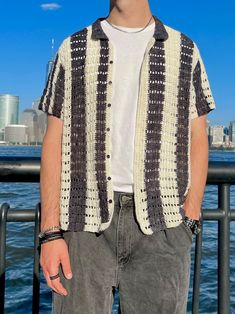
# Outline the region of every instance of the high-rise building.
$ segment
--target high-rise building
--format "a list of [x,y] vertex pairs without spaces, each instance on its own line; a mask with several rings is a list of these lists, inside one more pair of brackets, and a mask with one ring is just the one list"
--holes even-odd
[[235,144],[235,120],[231,121],[230,120],[229,129],[229,138],[232,143]]
[[33,144],[38,142],[38,137],[39,139],[38,132],[39,128],[38,123],[38,116],[36,110],[30,108],[23,110],[21,117],[21,124],[27,126],[27,132],[28,144]]
[[208,135],[208,140],[209,148],[212,144],[213,137],[212,134],[212,125],[211,127],[210,122],[207,118],[206,123],[206,131]]
[[53,60],[49,60],[47,63],[46,70],[45,85],[46,85],[48,77],[50,73],[50,72],[52,69],[54,62]]
[[27,130],[27,126],[18,124],[10,124],[5,127],[5,142],[15,144],[27,144],[28,140]]
[[33,108],[36,112],[38,117],[38,135],[37,142],[38,142],[42,143],[44,134],[45,134],[47,125],[47,115],[42,111],[38,109],[39,101],[40,101],[40,97],[36,99],[35,99],[32,104],[32,110]]
[[19,122],[19,96],[15,96],[10,94],[1,94],[0,97],[0,140],[4,140],[5,127],[10,124],[18,124]]
[[36,112],[37,110],[39,114],[40,112],[42,111],[38,110],[38,106],[40,101],[40,97],[36,98],[32,103],[32,109],[36,110]]
[[51,61],[50,59],[47,63],[46,70],[45,85],[46,85],[48,77],[52,69],[54,62],[54,39],[52,39],[51,46]]
[[212,144],[215,145],[222,145],[224,140],[224,126],[222,125],[218,125],[216,126],[211,126],[210,129],[210,134],[212,137]]
[[229,135],[229,128],[227,127],[224,128],[224,133],[225,135]]

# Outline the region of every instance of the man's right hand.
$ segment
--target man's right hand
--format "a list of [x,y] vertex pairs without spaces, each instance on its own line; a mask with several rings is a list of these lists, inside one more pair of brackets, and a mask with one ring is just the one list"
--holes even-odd
[[57,239],[55,240],[49,241],[45,243],[41,244],[40,263],[41,266],[48,285],[52,289],[56,292],[62,295],[68,295],[67,290],[63,286],[59,278],[52,280],[48,277],[55,275],[59,273],[59,267],[61,262],[62,266],[63,272],[67,279],[72,279],[72,273],[68,251],[68,247],[64,239]]

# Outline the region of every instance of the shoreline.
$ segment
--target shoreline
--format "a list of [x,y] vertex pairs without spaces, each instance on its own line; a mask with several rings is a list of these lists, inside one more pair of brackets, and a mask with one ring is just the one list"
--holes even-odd
[[[42,146],[42,143],[38,144],[10,144],[0,143],[0,147],[13,147],[11,146],[20,147],[37,147]],[[220,149],[213,148],[209,148],[209,152],[235,152],[235,148],[233,149],[220,148]]]

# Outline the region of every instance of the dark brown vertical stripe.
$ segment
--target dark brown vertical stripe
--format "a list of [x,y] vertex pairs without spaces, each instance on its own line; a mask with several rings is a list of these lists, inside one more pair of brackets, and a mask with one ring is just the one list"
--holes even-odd
[[183,195],[187,187],[187,183],[189,178],[189,170],[188,159],[187,155],[189,142],[188,141],[189,114],[190,100],[190,87],[191,81],[192,65],[193,49],[194,45],[192,41],[188,37],[181,33],[181,41],[180,62],[178,92],[178,108],[177,112],[178,116],[177,131],[177,138],[176,161],[177,165],[176,167],[177,183],[179,195],[180,203],[182,204],[186,198]]
[[148,101],[148,112],[146,124],[147,124],[146,135],[145,174],[145,179],[147,198],[148,217],[152,231],[158,231],[166,227],[162,208],[159,181],[159,164],[160,152],[162,137],[162,126],[165,85],[165,58],[164,41],[156,41],[150,52],[149,77],[149,88],[148,92],[149,96]]
[[101,222],[103,223],[108,221],[109,217],[108,206],[107,180],[112,178],[107,178],[106,167],[106,155],[107,153],[105,149],[106,147],[106,123],[107,91],[107,87],[108,70],[109,48],[109,44],[107,40],[100,40],[100,56],[98,69],[97,82],[97,88],[96,111],[96,125],[95,148],[95,164],[96,176],[100,207]]
[[196,98],[196,102],[195,104],[198,116],[200,116],[206,112],[208,112],[212,110],[210,107],[203,90],[202,84],[201,73],[201,66],[200,61],[198,61],[194,70],[193,75],[193,83],[195,91]]
[[86,106],[85,83],[85,61],[87,45],[87,28],[72,35],[70,43],[71,47],[71,142],[71,154],[70,158],[71,162],[71,181],[69,205],[69,224],[68,228],[75,231],[83,231],[85,223],[86,206],[87,178],[86,174],[87,170],[87,159],[86,154],[87,150],[86,125]]
[[55,90],[54,93],[55,93],[53,101],[54,101],[53,107],[52,108],[52,114],[60,118],[61,116],[62,111],[62,107],[64,100],[65,79],[65,71],[62,65],[60,64],[59,70],[55,86]]

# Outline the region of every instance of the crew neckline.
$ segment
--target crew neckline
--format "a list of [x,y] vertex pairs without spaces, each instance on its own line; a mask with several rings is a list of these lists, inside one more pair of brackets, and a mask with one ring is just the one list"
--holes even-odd
[[[112,25],[120,29],[130,31],[130,32],[132,31],[134,32],[142,29],[142,27],[130,27],[120,26],[112,23]],[[155,24],[155,21],[153,22],[145,28],[142,32],[148,31],[149,30],[153,28],[154,28]],[[114,30],[116,29],[112,27],[106,20],[106,19],[105,19],[100,22],[104,24],[108,27]],[[116,30],[118,31],[117,28]]]

